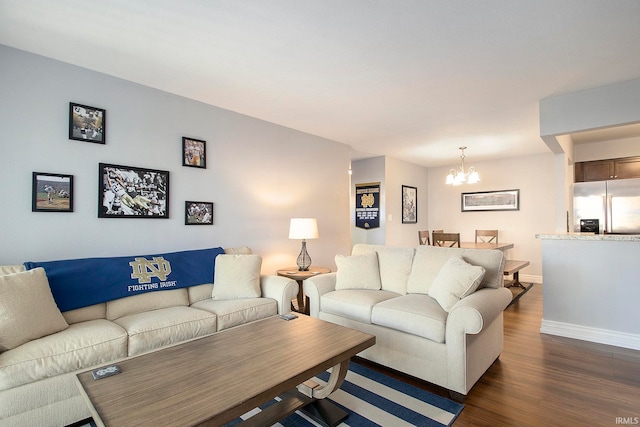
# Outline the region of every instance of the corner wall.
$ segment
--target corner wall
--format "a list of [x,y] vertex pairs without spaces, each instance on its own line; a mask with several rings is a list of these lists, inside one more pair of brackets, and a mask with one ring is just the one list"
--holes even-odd
[[[0,45],[0,121],[2,132],[0,147],[0,222],[2,229],[0,244],[0,265],[69,258],[142,254],[220,246],[250,246],[254,252],[263,256],[263,272],[273,274],[276,269],[294,265],[301,242],[288,239],[289,218],[309,216],[318,218],[320,239],[308,241],[308,249],[315,264],[334,268],[334,255],[350,249],[348,184],[349,147],[345,145],[106,75]],[[170,219],[98,219],[98,162],[170,171]],[[74,175],[74,213],[31,212],[31,176],[34,171]],[[106,109],[106,145],[68,140],[68,106],[70,101]],[[207,141],[207,169],[182,167],[181,144],[182,135]],[[186,200],[214,202],[214,226],[184,226],[184,204]]]

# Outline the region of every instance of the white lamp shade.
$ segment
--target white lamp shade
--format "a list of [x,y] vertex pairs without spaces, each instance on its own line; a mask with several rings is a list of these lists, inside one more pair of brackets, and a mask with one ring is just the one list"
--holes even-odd
[[289,239],[313,239],[318,238],[317,218],[291,218],[290,225],[289,235]]

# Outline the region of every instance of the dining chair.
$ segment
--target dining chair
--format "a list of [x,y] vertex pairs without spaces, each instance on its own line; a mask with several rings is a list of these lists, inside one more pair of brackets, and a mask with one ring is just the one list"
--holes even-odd
[[422,231],[418,231],[419,239],[419,245],[431,245],[429,234],[429,232],[428,230],[424,230]]
[[431,242],[434,242],[433,235],[433,233],[442,233],[445,231],[441,229],[435,229],[433,230],[432,231],[432,235]]
[[455,246],[460,247],[460,233],[450,233],[436,232],[434,231],[432,235],[433,239],[433,246],[449,247],[453,247]]
[[475,243],[493,243],[498,244],[498,230],[481,230],[475,229]]

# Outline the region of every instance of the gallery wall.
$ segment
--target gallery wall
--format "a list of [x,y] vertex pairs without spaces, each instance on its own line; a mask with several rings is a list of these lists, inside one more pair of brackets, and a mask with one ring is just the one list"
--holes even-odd
[[[288,239],[289,218],[294,217],[317,217],[320,237],[307,243],[315,265],[333,267],[334,254],[348,252],[350,247],[349,202],[349,150],[348,146],[99,73],[0,45],[0,116],[2,135],[0,146],[0,222],[2,229],[0,244],[0,265],[69,258],[145,254],[220,246],[248,246],[263,257],[263,273],[273,273],[276,269],[294,265],[301,242]],[[102,163],[170,171],[169,219],[98,218],[98,165]],[[74,175],[74,212],[32,212],[32,171]],[[68,139],[69,105],[70,101],[106,109],[106,145]],[[184,201],[208,201],[214,203],[214,225],[188,226],[184,224]],[[182,166],[182,136],[206,141],[207,155],[206,169]]]

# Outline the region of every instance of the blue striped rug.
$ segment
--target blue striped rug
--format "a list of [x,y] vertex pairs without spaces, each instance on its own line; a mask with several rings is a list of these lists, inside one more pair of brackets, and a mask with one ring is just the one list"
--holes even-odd
[[[355,363],[351,362],[346,378],[340,389],[331,394],[328,398],[350,414],[340,427],[403,426],[450,426],[461,412],[463,405],[405,383]],[[308,427],[319,425],[300,412],[296,412],[275,425],[285,427]],[[276,399],[244,415],[227,426],[236,424],[274,403],[278,400]],[[315,377],[318,383],[326,383],[329,377],[329,371]]]

